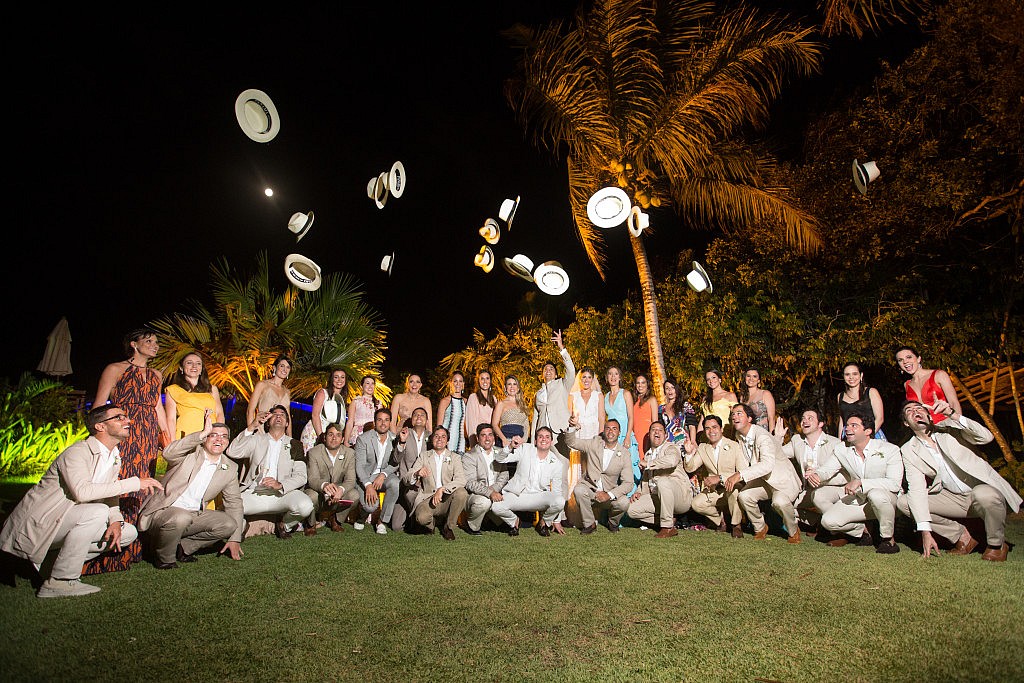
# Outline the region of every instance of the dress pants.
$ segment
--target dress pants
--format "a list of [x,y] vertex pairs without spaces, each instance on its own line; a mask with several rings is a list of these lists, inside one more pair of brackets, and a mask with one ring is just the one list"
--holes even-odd
[[287,528],[291,529],[299,522],[307,518],[313,511],[313,504],[308,497],[300,490],[293,490],[281,496],[269,495],[259,495],[250,491],[241,493],[244,516],[272,515],[281,514],[281,520]]
[[[94,558],[108,550],[105,546],[101,547],[100,543],[108,527],[109,506],[101,503],[85,503],[74,505],[64,516],[50,549],[59,549],[49,574],[50,578],[62,580],[72,580],[80,578],[83,563]],[[121,531],[121,546],[125,547],[135,541],[138,536],[136,526],[129,524],[124,524]]]
[[822,515],[837,502],[844,494],[844,486],[827,485],[814,488],[805,485],[796,499],[795,504],[800,520],[810,524],[820,522]]
[[629,518],[654,525],[657,511],[660,528],[675,528],[675,515],[685,513],[690,510],[692,498],[692,490],[688,481],[682,482],[670,477],[655,477],[653,481],[654,485],[654,494],[644,494],[637,500],[630,503],[628,509]]
[[740,506],[746,514],[756,532],[760,532],[766,524],[758,504],[761,500],[770,500],[772,506],[782,518],[790,537],[798,530],[794,502],[799,492],[795,490],[791,491],[777,490],[771,486],[762,478],[749,483],[736,495]]
[[227,541],[236,531],[235,521],[227,512],[212,510],[190,511],[171,506],[155,513],[152,517],[148,531],[154,539],[157,560],[162,563],[173,563],[176,559],[176,548],[180,544],[184,552],[190,555],[202,548],[220,541]]
[[614,527],[619,525],[629,506],[629,497],[621,495],[613,500],[609,499],[601,503],[595,501],[596,492],[588,484],[581,482],[575,486],[574,491],[575,498],[578,505],[583,527],[587,528],[596,525],[598,511],[608,509],[608,524]]
[[869,519],[877,519],[879,523],[879,533],[882,538],[892,538],[894,530],[896,494],[883,489],[873,489],[862,495],[845,497],[852,502],[840,500],[830,507],[822,516],[821,522],[822,526],[832,532],[846,534],[858,538],[863,534],[865,526],[864,522]]
[[503,492],[503,500],[492,504],[491,511],[504,522],[512,526],[517,526],[517,517],[516,512],[529,511],[539,511],[546,525],[552,525],[558,518],[564,507],[566,501],[564,497],[553,492],[545,491],[543,492],[525,492],[518,494]]
[[386,475],[383,489],[385,494],[382,508],[379,495],[374,497],[371,502],[367,504],[365,489],[360,485],[358,490],[361,509],[366,515],[370,515],[381,506],[380,522],[386,525],[391,521],[398,498],[400,489],[400,477],[396,474]]
[[441,517],[446,517],[445,526],[453,530],[457,527],[459,517],[466,506],[468,494],[465,489],[460,487],[453,492],[442,495],[442,501],[435,507],[431,507],[431,498],[424,499],[416,507],[414,511],[414,518],[417,523],[431,530],[435,528],[435,519]]
[[735,526],[742,523],[742,511],[739,506],[736,495],[713,491],[703,491],[693,497],[691,505],[692,510],[706,517],[711,521],[712,525],[717,527],[723,520],[723,511],[728,509],[730,516],[730,523]]
[[490,497],[477,494],[469,494],[466,502],[467,524],[472,531],[479,531],[485,517],[489,512],[492,518],[501,521],[491,510],[493,502]]
[[[322,511],[324,511],[335,514],[338,521],[343,522],[347,517],[350,511],[355,507],[356,503],[349,505],[342,506],[336,503],[329,505],[325,505],[325,498],[322,493],[309,488],[305,488],[304,492],[309,498],[313,504],[313,510],[308,521],[315,524],[317,515]],[[359,493],[358,489],[349,492],[345,490],[344,495],[350,500],[356,497]]]
[[[1005,525],[1007,510],[1005,499],[998,490],[987,484],[976,485],[969,494],[958,494],[943,488],[938,493],[928,494],[928,504],[931,515],[931,525],[933,532],[955,543],[966,530],[964,526],[955,520],[959,518],[976,517],[983,519],[985,528],[987,544],[993,547],[1000,547],[1005,540]],[[904,515],[911,517],[907,495],[901,495],[897,502],[897,507]]]

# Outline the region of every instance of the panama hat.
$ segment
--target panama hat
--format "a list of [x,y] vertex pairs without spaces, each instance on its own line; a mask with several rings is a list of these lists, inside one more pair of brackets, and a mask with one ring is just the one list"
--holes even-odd
[[321,285],[321,269],[316,263],[306,257],[299,254],[291,254],[286,257],[284,267],[286,275],[293,285],[305,291],[316,291]]
[[595,226],[602,228],[612,228],[617,226],[627,219],[631,209],[631,203],[625,192],[617,187],[608,187],[598,190],[589,200],[587,206],[587,216]]
[[388,182],[388,172],[382,172],[377,178],[375,182],[372,198],[378,209],[383,209],[387,201],[389,195]]
[[509,199],[505,199],[502,203],[499,210],[499,218],[506,223],[507,229],[510,230],[513,219],[519,203],[520,203],[520,198],[518,195],[515,200]]
[[500,238],[500,228],[498,222],[492,218],[487,218],[483,226],[479,229],[479,233],[487,243],[492,245],[497,244]]
[[560,295],[566,292],[569,286],[569,276],[559,262],[555,261],[549,261],[541,264],[537,267],[534,273],[534,280],[540,290],[544,293],[550,295]]
[[880,176],[880,172],[875,161],[870,161],[860,164],[856,158],[852,165],[852,170],[853,180],[856,188],[862,195],[866,195],[868,184],[876,179]]
[[493,252],[490,246],[484,245],[479,252],[474,258],[474,265],[478,266],[486,273],[490,273],[494,267],[495,259]]
[[395,252],[392,252],[392,254],[384,256],[381,262],[381,266],[380,267],[381,271],[386,272],[390,277],[395,259]]
[[377,183],[378,178],[379,177],[375,176],[370,178],[367,185],[367,196],[370,200],[374,199],[374,194]]
[[694,261],[692,265],[693,270],[686,276],[687,283],[691,289],[697,292],[701,292],[706,290],[710,293],[714,290],[710,279],[707,273],[704,269],[698,262]]
[[257,142],[264,143],[274,140],[280,129],[280,119],[275,105],[266,93],[257,89],[247,89],[238,95],[235,104],[236,119],[245,134],[251,139]]
[[534,268],[533,261],[523,254],[517,254],[512,258],[503,258],[503,266],[509,274],[527,281],[528,282],[533,282],[532,272]]
[[639,238],[644,230],[648,228],[650,223],[649,215],[643,212],[639,206],[633,206],[627,219],[627,226],[631,235]]
[[406,172],[404,166],[401,161],[396,161],[392,166],[388,175],[388,187],[391,194],[396,198],[400,198],[404,192],[407,180]]
[[293,214],[290,219],[288,225],[289,230],[297,235],[297,242],[301,240],[310,229],[314,221],[314,213],[311,211],[306,214],[299,212]]

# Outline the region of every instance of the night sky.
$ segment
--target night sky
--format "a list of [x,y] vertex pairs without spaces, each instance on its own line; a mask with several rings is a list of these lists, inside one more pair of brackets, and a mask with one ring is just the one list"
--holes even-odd
[[[521,250],[536,262],[559,259],[573,278],[568,294],[546,302],[546,319],[555,326],[569,323],[572,303],[601,306],[620,300],[637,281],[624,227],[608,235],[612,276],[602,284],[574,234],[563,163],[529,145],[501,93],[516,56],[499,32],[516,22],[535,26],[574,14],[576,2],[540,0],[514,3],[390,4],[336,3],[332,9],[260,10],[228,17],[177,14],[159,18],[30,10],[36,15],[9,47],[12,115],[7,134],[10,193],[4,290],[10,303],[7,377],[35,368],[43,354],[47,335],[62,315],[70,320],[73,374],[66,379],[92,396],[101,368],[120,357],[124,332],[165,314],[183,310],[189,298],[212,304],[208,291],[210,261],[226,256],[239,271],[252,271],[257,252],[268,252],[272,284],[284,289],[283,259],[294,250],[313,259],[326,271],[349,271],[363,283],[369,301],[388,324],[387,367],[407,371],[432,368],[439,358],[468,344],[474,327],[489,331],[517,320],[523,295],[537,289],[496,269],[487,276],[471,262],[483,242],[476,231],[507,197],[523,196],[511,230],[495,248],[499,258]],[[248,140],[235,121],[234,100],[247,87],[268,92],[280,113],[281,133],[267,145]],[[648,244],[656,269],[671,266],[680,247],[703,245],[709,236],[680,237],[673,213],[652,212],[652,225],[663,227]],[[379,211],[366,195],[367,179],[389,168],[400,159],[409,173],[406,193]],[[311,210],[317,215],[313,228],[298,246],[286,226],[291,213]],[[379,271],[380,259],[392,250],[398,253],[391,278]]]

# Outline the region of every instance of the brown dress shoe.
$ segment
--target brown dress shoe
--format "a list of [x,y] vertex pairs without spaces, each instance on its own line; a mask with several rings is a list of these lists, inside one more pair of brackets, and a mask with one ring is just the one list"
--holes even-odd
[[288,531],[286,526],[283,521],[279,521],[275,523],[275,535],[280,539],[286,539],[291,538],[292,532]]
[[580,529],[580,535],[588,535],[593,533],[596,531],[597,527],[596,523],[589,526]]
[[674,537],[678,535],[678,531],[675,527],[670,527],[661,529],[655,536],[655,538],[669,538]]
[[338,522],[336,515],[333,514],[328,517],[327,522],[329,529],[333,532],[340,532],[344,531],[343,525]]
[[827,545],[831,547],[841,547],[846,545],[849,543],[849,539],[845,536],[841,536],[831,540],[827,542]]
[[1004,542],[999,549],[988,547],[982,555],[983,560],[995,562],[1002,562],[1006,561],[1009,550],[1008,544]]
[[754,540],[764,540],[768,533],[768,525],[764,525],[760,531],[756,531],[754,535]]
[[727,525],[724,519],[724,517],[720,522],[717,527],[717,531],[723,533],[727,532]]
[[948,553],[950,555],[969,555],[977,547],[978,543],[972,536],[968,535],[968,540],[964,542],[962,536]]
[[455,536],[453,531],[449,526],[444,526],[441,531],[441,535],[444,540],[453,541],[455,540]]
[[741,526],[738,524],[732,527],[731,532],[731,536],[734,538],[743,538],[744,535]]
[[801,544],[801,534],[798,529],[795,533],[788,537],[787,543],[792,544]]
[[316,525],[315,524],[307,526],[303,529],[303,534],[308,537],[316,535],[318,530]]

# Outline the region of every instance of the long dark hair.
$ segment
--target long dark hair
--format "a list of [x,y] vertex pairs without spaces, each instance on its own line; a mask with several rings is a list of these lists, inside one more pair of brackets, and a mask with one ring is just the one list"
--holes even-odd
[[676,396],[674,401],[670,406],[674,415],[684,415],[684,399],[676,379],[672,377],[668,377],[663,384],[671,384],[675,390]]
[[[165,388],[170,386],[175,385],[190,393],[211,393],[212,385],[208,375],[205,361],[202,356],[198,351],[193,350],[183,355],[178,367],[172,375]],[[183,369],[184,360],[193,354],[200,358],[202,365],[202,369],[195,386],[191,385],[185,375]]]
[[[651,385],[650,380],[645,373],[637,373],[633,381],[633,387],[636,392],[636,383],[639,378],[642,377],[647,381],[647,391],[641,396],[638,391],[637,394],[634,398],[634,406],[643,406],[652,396]],[[678,397],[678,387],[677,389],[677,399]]]
[[[710,407],[714,401],[713,394],[713,389],[709,386],[707,386],[705,394],[705,400],[704,405]],[[714,373],[719,379],[721,385],[722,373],[718,369],[712,368],[705,371],[705,378],[708,373]],[[677,388],[677,394],[678,392],[678,386]]]
[[[842,369],[845,375],[845,369],[851,366],[856,367],[861,376],[860,382],[857,387],[857,396],[854,402],[860,401],[865,395],[869,395],[870,387],[864,382],[863,375],[863,370],[859,362],[851,361],[844,364]],[[842,401],[842,396],[845,394],[847,387],[844,376],[844,387],[837,397],[837,401]]]
[[[496,402],[494,395],[493,374],[486,368],[480,370],[477,374],[476,391],[474,392],[480,404],[489,406],[492,410],[496,406]],[[479,376],[485,372],[491,379],[491,387],[487,391],[486,395],[479,384]]]

